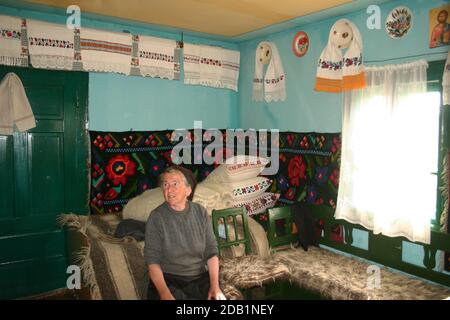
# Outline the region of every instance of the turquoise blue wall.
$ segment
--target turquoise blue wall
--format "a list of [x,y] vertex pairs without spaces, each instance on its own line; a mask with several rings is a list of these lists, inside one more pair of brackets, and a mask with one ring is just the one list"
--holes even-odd
[[[303,25],[240,43],[241,63],[238,103],[239,125],[243,128],[275,128],[281,131],[316,132],[341,132],[342,100],[342,94],[319,93],[313,90],[315,82],[316,64],[321,52],[327,43],[330,28],[339,18],[346,18],[354,22],[361,32],[364,44],[363,56],[367,65],[375,65],[393,63],[400,63],[423,58],[429,61],[446,59],[449,46],[432,49],[428,49],[429,27],[429,9],[444,5],[448,1],[438,0],[410,0],[406,1],[393,1],[380,5],[381,11],[381,25],[383,26],[388,13],[397,6],[402,5],[408,6],[413,12],[413,26],[406,36],[400,39],[390,39],[384,29],[376,30],[369,30],[366,26],[368,15],[365,9],[357,12]],[[287,91],[287,99],[283,102],[269,103],[252,101],[252,81],[255,64],[255,50],[259,42],[264,40],[274,42],[278,48],[283,64],[286,75]],[[292,50],[292,39],[298,31],[305,31],[310,37],[310,47],[308,53],[300,58],[296,57]],[[409,244],[405,242],[403,248],[402,257],[405,262],[423,266],[423,251],[420,246]],[[355,230],[353,246],[368,250],[367,232]]]
[[[202,120],[205,128],[220,128],[237,127],[237,91],[200,86],[188,86],[183,84],[183,74],[180,81],[148,78],[107,73],[89,73],[89,130],[113,131],[138,130],[157,130],[181,128],[192,128],[195,120]],[[117,32],[127,30],[135,34],[157,36],[170,39],[180,40],[180,33],[165,32],[141,26],[106,22],[83,17],[82,13],[82,26]],[[26,9],[0,6],[0,14],[23,17],[64,24],[67,16],[60,13],[55,14]],[[231,49],[237,49],[238,45],[233,43],[195,36],[184,36],[184,41],[197,44],[205,44],[216,45]]]
[[[241,63],[238,110],[239,114],[239,125],[243,128],[276,128],[282,131],[288,130],[306,132],[310,131],[323,132],[341,132],[342,94],[317,93],[313,89],[315,82],[316,64],[321,52],[327,43],[329,31],[334,22],[341,18],[346,18],[354,22],[361,32],[364,44],[363,56],[367,65],[378,64],[371,61],[380,61],[384,64],[389,63],[399,63],[414,59],[424,58],[430,61],[445,58],[449,46],[433,49],[428,49],[428,21],[429,9],[445,4],[444,0],[409,0],[407,1],[391,1],[380,6],[381,10],[381,25],[383,26],[388,13],[395,7],[401,5],[408,6],[413,12],[413,26],[406,36],[400,39],[392,39],[388,37],[384,29],[376,30],[369,30],[366,26],[366,21],[369,16],[365,9],[352,13],[293,28],[240,43]],[[287,98],[284,102],[269,103],[252,101],[252,80],[255,62],[255,50],[259,42],[264,40],[274,42],[279,50],[286,74]],[[298,31],[305,31],[310,36],[310,47],[308,53],[302,58],[296,57],[292,50],[292,39]],[[425,55],[420,57],[403,58],[414,55]],[[396,59],[391,61],[383,61],[388,59]]]

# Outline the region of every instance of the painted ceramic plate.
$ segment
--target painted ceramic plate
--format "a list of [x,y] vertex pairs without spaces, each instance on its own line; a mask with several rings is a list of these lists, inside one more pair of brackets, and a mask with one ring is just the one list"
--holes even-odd
[[406,35],[412,26],[412,14],[409,8],[402,6],[400,6],[393,9],[389,14],[386,20],[385,27],[386,32],[391,38],[396,39],[400,38]]
[[307,52],[309,47],[309,39],[308,35],[304,32],[303,31],[299,31],[295,36],[292,43],[292,47],[295,55],[299,57],[300,57],[304,56]]

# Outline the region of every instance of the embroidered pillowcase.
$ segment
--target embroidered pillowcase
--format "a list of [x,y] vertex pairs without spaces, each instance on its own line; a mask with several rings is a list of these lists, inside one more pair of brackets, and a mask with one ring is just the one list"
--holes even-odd
[[248,215],[252,215],[264,212],[266,209],[274,207],[280,195],[280,194],[265,192],[260,195],[243,201],[239,201],[233,202],[233,207],[238,207],[245,206]]
[[268,179],[264,177],[255,177],[248,179],[244,180],[235,182],[229,182],[219,183],[208,181],[204,183],[204,186],[217,192],[223,197],[227,197],[233,201],[241,201],[258,196],[259,195],[266,191],[267,188],[272,184],[272,180]]
[[227,182],[234,182],[256,177],[263,171],[265,167],[270,161],[269,159],[261,157],[249,156],[236,156],[227,159],[224,164],[222,164],[209,174],[209,176],[204,180],[211,181],[220,183]]
[[272,184],[272,180],[262,177],[257,177],[255,178],[236,183],[230,183],[231,189],[231,196],[233,200],[248,199],[248,198],[257,196],[261,194]]

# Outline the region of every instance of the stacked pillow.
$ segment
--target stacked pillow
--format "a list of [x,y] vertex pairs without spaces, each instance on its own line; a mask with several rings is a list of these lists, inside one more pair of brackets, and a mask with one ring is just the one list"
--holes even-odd
[[133,198],[124,206],[122,214],[123,219],[131,219],[146,222],[151,212],[165,201],[165,199],[161,188],[157,187],[158,188],[151,189],[144,192],[140,195]]
[[[266,158],[250,156],[236,156],[226,160],[226,162],[215,169],[200,185],[211,194],[219,194],[221,199],[213,208],[218,209],[230,207],[238,207],[245,206],[249,215],[257,214],[265,211],[266,209],[274,206],[280,195],[272,193],[264,192],[271,186],[272,180],[258,176],[269,162]],[[194,194],[194,202],[196,196]]]
[[202,182],[197,185],[195,191],[194,196],[192,201],[201,204],[207,211],[210,216],[213,209],[221,209],[228,208],[232,205],[230,199],[223,197],[221,193],[213,189],[211,189],[205,184]]

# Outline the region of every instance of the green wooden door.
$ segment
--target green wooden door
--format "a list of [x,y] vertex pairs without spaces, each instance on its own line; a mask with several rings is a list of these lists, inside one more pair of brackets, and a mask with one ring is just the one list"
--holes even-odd
[[57,227],[56,218],[59,214],[70,212],[84,214],[88,213],[88,171],[87,167],[88,143],[86,126],[88,79],[88,73],[52,71],[24,68],[16,68],[0,66],[0,80],[9,72],[15,72],[22,80],[36,119],[37,126],[27,132],[16,132],[11,136],[0,136],[0,300],[27,296],[66,286],[66,258],[64,233]]

